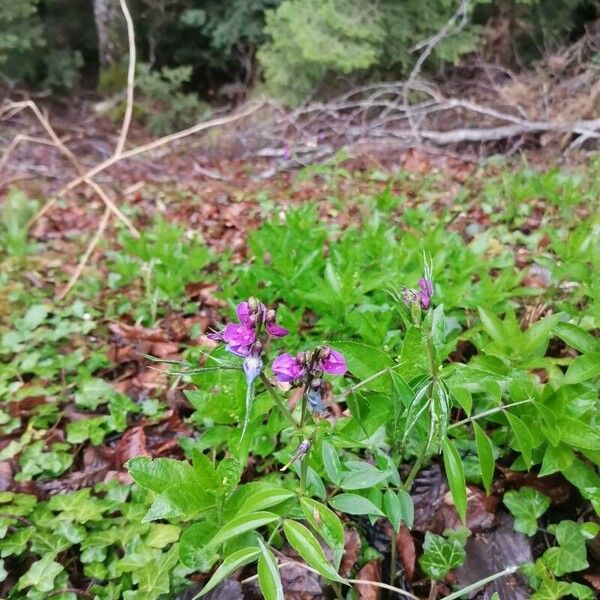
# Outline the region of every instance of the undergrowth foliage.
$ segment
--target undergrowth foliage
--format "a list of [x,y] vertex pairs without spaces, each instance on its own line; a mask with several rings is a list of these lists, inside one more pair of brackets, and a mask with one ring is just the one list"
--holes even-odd
[[[80,299],[59,309],[21,284],[8,284],[8,277],[33,258],[14,214],[1,240],[17,244],[3,259],[3,293],[24,310],[2,330],[0,391],[9,401],[0,414],[0,426],[7,442],[0,447],[0,460],[16,465],[20,490],[0,492],[0,579],[14,577],[8,598],[76,598],[69,588],[80,587],[96,598],[156,599],[173,597],[201,573],[202,583],[194,593],[204,595],[240,568],[257,575],[261,593],[267,599],[284,597],[279,565],[289,560],[291,550],[324,578],[338,597],[357,598],[351,583],[361,567],[386,553],[375,549],[368,532],[384,524],[396,534],[408,528],[419,541],[417,592],[431,579],[453,596],[443,581],[466,560],[471,532],[474,493],[496,496],[517,535],[536,542],[532,561],[520,567],[535,600],[566,597],[594,598],[585,578],[592,558],[587,543],[598,535],[600,507],[598,392],[600,377],[600,243],[598,215],[587,200],[598,195],[597,179],[528,170],[488,177],[477,193],[476,209],[460,195],[456,205],[444,208],[445,184],[434,180],[390,180],[386,191],[360,198],[357,222],[342,229],[311,204],[274,212],[248,237],[250,260],[238,266],[215,255],[198,240],[160,219],[136,241],[123,234],[109,256],[109,288],[103,308],[92,303],[103,283],[93,278],[80,282]],[[183,315],[197,310],[184,295],[200,271],[207,281],[218,281],[231,320],[214,326],[208,340],[192,335],[181,360],[167,361],[189,404],[187,419],[196,432],[176,440],[184,460],[137,455],[126,464],[135,486],[113,481],[42,499],[26,492],[71,472],[78,448],[107,448],[134,424],[164,421],[167,408],[158,396],[131,398],[117,391],[107,378],[111,363],[104,349],[90,343],[103,317],[114,320],[133,314],[136,322],[155,327],[171,305]],[[414,491],[415,478],[430,464],[443,466],[457,526],[445,531],[418,533]],[[558,508],[536,481],[557,473],[571,486],[570,501]],[[355,568],[340,569],[348,531],[360,534],[361,546]],[[407,585],[390,547],[386,583],[401,589]],[[349,206],[334,194],[342,176],[331,178],[327,210],[335,215]],[[505,472],[530,476],[526,483],[507,490],[496,484]],[[393,190],[396,184],[428,202],[413,204]],[[139,351],[136,358],[164,368],[151,352]],[[524,268],[515,262],[516,248],[528,257]],[[51,434],[65,423],[65,436]],[[134,288],[136,301],[123,298]],[[19,211],[14,202],[4,210]]]

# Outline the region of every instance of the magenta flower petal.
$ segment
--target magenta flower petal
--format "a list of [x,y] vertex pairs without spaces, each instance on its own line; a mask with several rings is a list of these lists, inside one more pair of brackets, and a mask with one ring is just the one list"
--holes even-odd
[[334,375],[343,375],[347,372],[347,367],[346,362],[342,354],[332,349],[330,349],[329,357],[320,361],[322,369],[327,373]]
[[297,362],[296,358],[287,353],[285,353],[275,358],[272,364],[272,370],[276,377],[281,382],[291,382],[302,376],[304,372],[304,367]]
[[289,330],[281,326],[274,322],[271,323],[266,323],[266,330],[268,334],[274,337],[283,337],[289,334]]
[[223,341],[232,346],[248,346],[254,343],[256,339],[256,335],[254,330],[249,328],[242,324],[229,323],[225,328],[221,334]]
[[236,313],[239,320],[242,324],[246,325],[249,319],[250,315],[250,310],[247,302],[243,301],[236,308]]

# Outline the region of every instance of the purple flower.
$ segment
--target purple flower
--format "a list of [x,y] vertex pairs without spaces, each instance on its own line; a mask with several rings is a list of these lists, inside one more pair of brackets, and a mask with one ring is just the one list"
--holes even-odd
[[323,371],[332,375],[344,375],[348,369],[344,358],[342,354],[330,348],[325,348],[323,354],[325,355],[320,361],[320,365]]
[[248,355],[251,346],[256,340],[256,334],[254,330],[249,328],[243,324],[239,324],[229,323],[220,335],[220,339],[227,344],[227,350],[238,356],[244,357]]
[[275,358],[272,364],[272,370],[279,382],[291,382],[300,378],[305,374],[304,366],[299,363],[296,357],[294,357],[287,353],[284,353]]
[[429,307],[434,293],[432,281],[426,278],[421,278],[418,282],[420,302],[423,309],[427,310]]

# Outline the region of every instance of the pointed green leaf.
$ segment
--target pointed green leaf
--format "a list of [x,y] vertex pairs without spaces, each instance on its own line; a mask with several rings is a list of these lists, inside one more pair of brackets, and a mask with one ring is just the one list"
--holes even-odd
[[400,489],[397,494],[399,500],[401,505],[402,520],[409,529],[412,529],[414,521],[414,504],[409,492],[404,489]]
[[322,443],[322,458],[325,470],[331,482],[337,485],[341,479],[341,467],[338,453],[332,444],[324,440]]
[[571,347],[583,353],[588,352],[592,352],[598,350],[600,343],[592,334],[578,326],[568,323],[561,322],[557,324],[555,329],[556,335]]
[[198,597],[202,596],[217,586],[223,580],[239,568],[252,562],[259,557],[261,552],[259,548],[244,548],[227,556],[201,591]]
[[475,435],[476,445],[482,478],[482,481],[487,495],[489,496],[495,468],[495,463],[492,446],[491,442],[481,427],[473,420],[473,427]]
[[533,441],[530,433],[523,421],[508,411],[505,411],[506,416],[516,440],[516,447],[521,453],[525,465],[527,469],[530,469],[532,462],[532,449]]
[[239,515],[228,522],[212,539],[208,545],[212,547],[218,546],[230,539],[248,531],[253,531],[263,526],[281,519],[278,515],[268,512],[256,512],[252,513]]
[[310,498],[301,498],[301,507],[306,520],[328,545],[332,550],[334,557],[334,564],[338,567],[344,551],[345,538],[343,525],[337,515],[330,509],[326,506]]
[[496,342],[501,344],[505,344],[505,339],[502,322],[495,315],[483,308],[479,307],[479,313],[483,328],[490,337]]
[[244,502],[238,513],[256,512],[276,505],[295,496],[295,492],[282,488],[272,488],[259,490],[251,494]]
[[258,540],[261,552],[258,562],[258,573],[259,585],[262,593],[265,600],[284,600],[283,588],[277,563],[275,558],[271,552],[260,538]]
[[466,523],[467,499],[467,493],[464,472],[462,462],[459,453],[453,444],[445,437],[442,443],[444,466],[450,489],[455,507],[463,523]]
[[562,382],[567,385],[581,383],[600,376],[600,352],[589,352],[574,359],[572,363],[569,366]]
[[384,516],[381,510],[369,500],[361,496],[354,494],[349,494],[343,493],[335,496],[329,500],[329,503],[334,509],[344,513],[356,515],[375,515]]
[[385,512],[395,532],[399,533],[402,517],[402,507],[399,498],[393,491],[388,489],[384,495],[384,504]]
[[284,522],[283,527],[286,538],[290,544],[306,562],[327,579],[345,583],[345,581],[328,561],[322,548],[315,536],[304,526],[287,518]]

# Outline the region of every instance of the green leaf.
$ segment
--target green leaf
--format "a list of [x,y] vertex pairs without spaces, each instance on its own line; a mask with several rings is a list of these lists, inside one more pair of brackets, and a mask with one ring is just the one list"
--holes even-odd
[[340,483],[341,477],[341,467],[338,453],[332,444],[324,440],[322,441],[322,458],[325,471],[331,482],[337,485]]
[[595,351],[599,348],[600,342],[592,334],[578,326],[568,323],[561,322],[556,325],[555,332],[566,344],[582,353]]
[[203,572],[208,571],[216,561],[218,557],[216,548],[212,548],[208,546],[208,542],[216,534],[218,527],[216,523],[211,521],[203,521],[191,524],[182,534],[179,549],[180,560],[185,566],[197,569]]
[[542,558],[547,567],[557,576],[561,576],[569,573],[583,570],[589,566],[587,559],[586,539],[581,530],[579,524],[569,520],[565,520],[556,525],[549,526],[549,531],[554,534],[559,545],[558,547],[549,548],[544,554]]
[[401,505],[402,518],[406,526],[410,529],[412,529],[414,521],[414,504],[409,492],[404,489],[399,489],[397,495]]
[[543,515],[550,505],[550,499],[533,488],[523,487],[518,491],[509,491],[504,494],[503,502],[507,507],[515,518],[514,529],[531,537],[535,534],[538,528],[537,519]]
[[442,443],[444,466],[450,489],[455,507],[463,523],[466,523],[467,499],[467,492],[464,471],[460,456],[454,445],[445,437]]
[[588,352],[575,358],[569,366],[562,382],[567,385],[581,383],[593,378],[600,376],[600,352]]
[[48,314],[48,308],[44,305],[37,304],[32,306],[28,309],[26,313],[23,317],[23,325],[26,330],[32,331],[38,327],[46,318]]
[[388,489],[384,495],[384,504],[385,512],[395,532],[399,533],[402,519],[402,506],[398,497],[392,490]]
[[[347,342],[336,342],[332,344],[334,348],[342,353],[346,359],[348,365],[349,371],[358,377],[359,379],[364,380],[380,372],[387,367],[391,367],[393,363],[389,355],[381,350],[363,343],[345,341]],[[364,387],[368,389],[381,392],[389,392],[391,384],[391,378],[388,371],[379,376]]]
[[138,456],[128,461],[127,467],[133,479],[141,486],[158,493],[162,492],[172,485],[181,483],[194,481],[193,469],[188,463],[171,459],[163,458],[153,459],[143,456]]
[[600,449],[600,432],[579,419],[571,417],[563,416],[560,420],[559,432],[561,441],[572,447],[587,450],[596,450]]
[[177,525],[165,524],[153,524],[150,529],[146,538],[145,541],[150,547],[161,549],[168,545],[177,541],[181,532],[181,528]]
[[268,488],[266,489],[258,490],[249,495],[244,502],[238,512],[240,513],[256,512],[276,505],[295,496],[295,492],[281,488]]
[[330,509],[326,506],[310,498],[302,497],[301,504],[302,511],[307,521],[313,528],[319,534],[332,550],[334,557],[334,565],[338,567],[344,551],[345,538],[343,525],[337,515]]
[[261,552],[260,548],[244,548],[233,553],[227,556],[201,591],[199,595],[200,597],[213,589],[222,581],[232,573],[238,569],[252,562],[260,556]]
[[360,468],[343,474],[342,479],[339,485],[342,489],[349,490],[355,490],[372,488],[389,477],[389,473],[380,471],[367,463],[363,463]]
[[265,511],[239,515],[231,520],[224,526],[217,533],[208,544],[211,547],[219,546],[228,540],[249,531],[253,531],[263,526],[281,519],[278,515]]
[[441,580],[447,575],[449,571],[460,566],[463,562],[466,556],[463,545],[458,539],[448,540],[442,536],[427,532],[423,546],[424,553],[419,559],[419,564],[424,573],[434,580]]
[[148,522],[159,519],[171,519],[175,518],[186,519],[191,517],[214,506],[216,502],[215,498],[211,493],[200,488],[197,482],[187,483],[172,485],[156,497],[152,505],[144,517],[142,522]]
[[546,476],[558,472],[566,471],[571,465],[575,459],[575,454],[567,445],[561,444],[554,446],[547,444],[539,474],[541,476]]
[[345,581],[328,561],[321,546],[315,536],[304,526],[292,520],[286,519],[283,524],[283,527],[286,538],[290,544],[306,562],[327,579],[344,583]]
[[141,568],[133,571],[133,581],[137,583],[138,595],[143,598],[157,598],[162,594],[168,593],[170,589],[170,575],[178,559],[178,545],[174,544],[167,552],[153,558]]
[[532,462],[532,451],[533,441],[530,433],[523,421],[508,411],[505,411],[505,414],[512,430],[516,441],[516,447],[521,453],[525,465],[528,470],[530,469]]
[[284,600],[283,588],[276,559],[260,538],[258,540],[261,552],[258,562],[258,574],[259,584],[264,600]]
[[482,325],[487,334],[496,342],[505,346],[505,339],[502,321],[501,321],[494,315],[485,309],[480,307],[479,308],[479,313]]
[[473,429],[475,434],[475,438],[477,451],[483,484],[487,495],[489,496],[495,468],[495,463],[492,445],[491,442],[481,427],[473,420]]
[[31,587],[40,592],[47,592],[53,590],[54,586],[54,581],[58,574],[62,572],[64,568],[62,565],[54,561],[52,554],[47,554],[39,560],[34,562],[23,576],[18,580],[17,589],[21,590],[28,587]]
[[354,494],[343,493],[335,496],[329,500],[329,503],[334,509],[347,514],[360,515],[374,515],[385,516],[379,508],[369,500],[361,496]]

